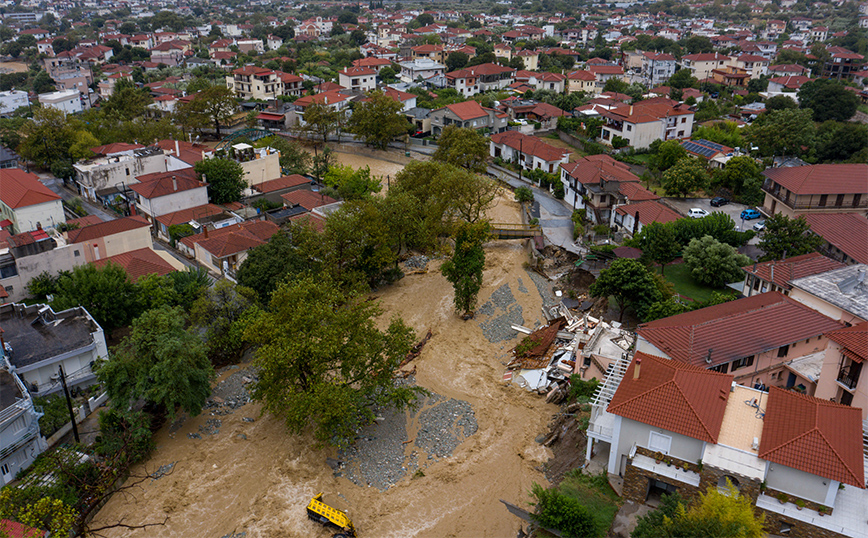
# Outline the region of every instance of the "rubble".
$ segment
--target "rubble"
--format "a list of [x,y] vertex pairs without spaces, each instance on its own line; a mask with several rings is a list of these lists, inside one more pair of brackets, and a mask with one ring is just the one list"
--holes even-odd
[[502,378],[506,382],[512,382],[525,389],[545,397],[547,403],[559,404],[565,400],[569,392],[569,377],[575,373],[583,379],[597,378],[602,379],[610,365],[632,349],[635,339],[632,333],[621,329],[620,324],[615,322],[609,323],[586,314],[577,317],[562,301],[555,305],[543,307],[543,314],[549,323],[535,330],[519,325],[512,325],[511,329],[526,335],[512,351],[512,358],[507,364],[507,371]]

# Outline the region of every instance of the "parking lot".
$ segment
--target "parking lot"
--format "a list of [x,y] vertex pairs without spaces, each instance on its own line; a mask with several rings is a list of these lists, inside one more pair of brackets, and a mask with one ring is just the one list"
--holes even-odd
[[755,219],[742,222],[740,216],[741,212],[750,207],[745,205],[731,202],[721,207],[711,207],[709,198],[665,198],[666,202],[672,207],[682,214],[686,216],[691,208],[698,208],[706,210],[710,213],[715,212],[722,212],[728,214],[733,220],[740,231],[743,224],[746,229],[751,229],[754,224],[759,221],[765,219],[765,216]]

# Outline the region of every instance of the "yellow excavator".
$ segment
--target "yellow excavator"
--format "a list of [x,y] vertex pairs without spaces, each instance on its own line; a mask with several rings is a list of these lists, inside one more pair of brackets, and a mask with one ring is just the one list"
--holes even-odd
[[327,527],[331,526],[341,530],[332,538],[356,538],[356,533],[355,528],[345,512],[332,507],[323,502],[323,493],[319,493],[311,499],[307,507],[307,512],[309,519],[316,521]]

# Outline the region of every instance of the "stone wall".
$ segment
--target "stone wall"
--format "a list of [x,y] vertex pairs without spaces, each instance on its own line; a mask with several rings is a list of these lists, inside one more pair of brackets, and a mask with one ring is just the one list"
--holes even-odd
[[638,468],[632,465],[632,460],[629,460],[623,480],[623,485],[622,496],[625,500],[629,500],[641,504],[645,503],[649,485],[649,479],[661,481],[676,487],[683,498],[689,503],[699,496],[700,490],[692,486],[655,473]]
[[[759,511],[765,515],[765,530],[772,535],[780,535],[795,538],[847,538],[846,536],[835,532],[824,529],[775,513],[760,509]],[[789,525],[790,530],[785,533],[781,532]]]

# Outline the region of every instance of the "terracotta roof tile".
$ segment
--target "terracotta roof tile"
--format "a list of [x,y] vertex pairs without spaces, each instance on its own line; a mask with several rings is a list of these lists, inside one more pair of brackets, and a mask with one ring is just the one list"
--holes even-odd
[[764,423],[758,456],[766,460],[861,488],[865,488],[863,466],[861,409],[847,406],[771,386],[764,419]]
[[68,239],[70,243],[79,243],[124,232],[131,230],[150,226],[150,224],[143,216],[135,215],[137,216],[126,217],[98,223],[82,227],[68,232]]
[[814,213],[804,215],[812,231],[859,263],[868,264],[868,217],[855,213]]
[[309,211],[315,208],[336,202],[337,200],[323,194],[306,190],[299,190],[280,195],[288,205],[300,205]]
[[60,200],[60,197],[41,183],[36,175],[17,168],[0,169],[0,200],[11,209],[15,209]]
[[204,205],[177,211],[159,216],[156,220],[161,224],[167,227],[177,224],[182,224],[187,223],[193,220],[219,214],[225,210],[213,204]]
[[[637,352],[627,370],[608,407],[608,412],[656,427],[704,441],[716,443],[720,431],[733,377],[679,362]],[[634,378],[638,360],[641,361],[638,379]]]
[[448,105],[445,108],[452,112],[463,121],[471,120],[472,119],[487,116],[488,113],[477,101],[471,100],[470,100]]
[[764,170],[762,174],[795,194],[868,194],[868,164],[821,164],[793,167],[772,168]]
[[177,270],[158,254],[150,248],[143,248],[105,258],[92,262],[95,266],[103,266],[111,262],[121,266],[126,270],[129,279],[134,282],[143,276],[154,274],[164,275]]
[[291,174],[293,175],[283,176],[276,179],[263,182],[252,186],[253,189],[263,193],[268,193],[283,189],[295,187],[303,185],[310,185],[312,181],[308,178],[298,174]]
[[153,177],[146,181],[141,180],[142,176],[137,177],[140,183],[129,184],[129,188],[144,198],[152,199],[188,190],[205,187],[207,185],[195,178],[195,172],[192,173],[192,178],[190,172],[182,173],[183,170],[169,172],[157,173],[156,177]]
[[270,237],[279,231],[279,226],[269,221],[249,221],[214,230],[210,230],[207,236],[203,233],[183,238],[181,242],[191,247],[196,244],[216,258],[222,258],[236,254],[266,243]]
[[586,184],[599,184],[602,178],[608,181],[631,182],[640,182],[639,178],[631,172],[628,165],[615,160],[607,155],[595,155],[582,158],[574,162],[560,165],[569,175],[581,183]]
[[105,156],[111,154],[132,150],[145,148],[146,147],[140,144],[117,143],[113,143],[92,148],[89,149],[98,156]]
[[679,220],[682,216],[666,206],[654,200],[649,200],[625,205],[621,205],[616,208],[616,212],[623,215],[630,215],[635,216],[638,211],[639,216],[639,220],[643,225],[647,225],[653,222],[665,223],[672,222]]
[[66,221],[67,225],[76,225],[80,228],[104,222],[101,218],[95,215],[89,215],[74,219],[69,219]]
[[[771,261],[741,268],[746,272],[785,289],[791,289],[789,282],[795,279],[822,273],[843,267],[843,264],[816,252],[777,261]],[[772,266],[774,266],[774,278],[772,281]]]
[[[778,348],[841,328],[840,323],[778,292],[769,292],[653,321],[639,326],[637,334],[674,359],[702,367],[711,367]],[[711,363],[705,360],[712,349]]]
[[547,144],[538,138],[531,136],[525,135],[517,131],[505,131],[491,136],[491,142],[498,144],[503,144],[517,151],[520,151],[527,155],[531,155],[537,157],[546,162],[556,162],[561,160],[568,156],[570,152]]
[[851,327],[833,331],[826,333],[826,337],[842,346],[851,352],[848,357],[859,362],[863,362],[868,360],[868,321],[864,321]]

